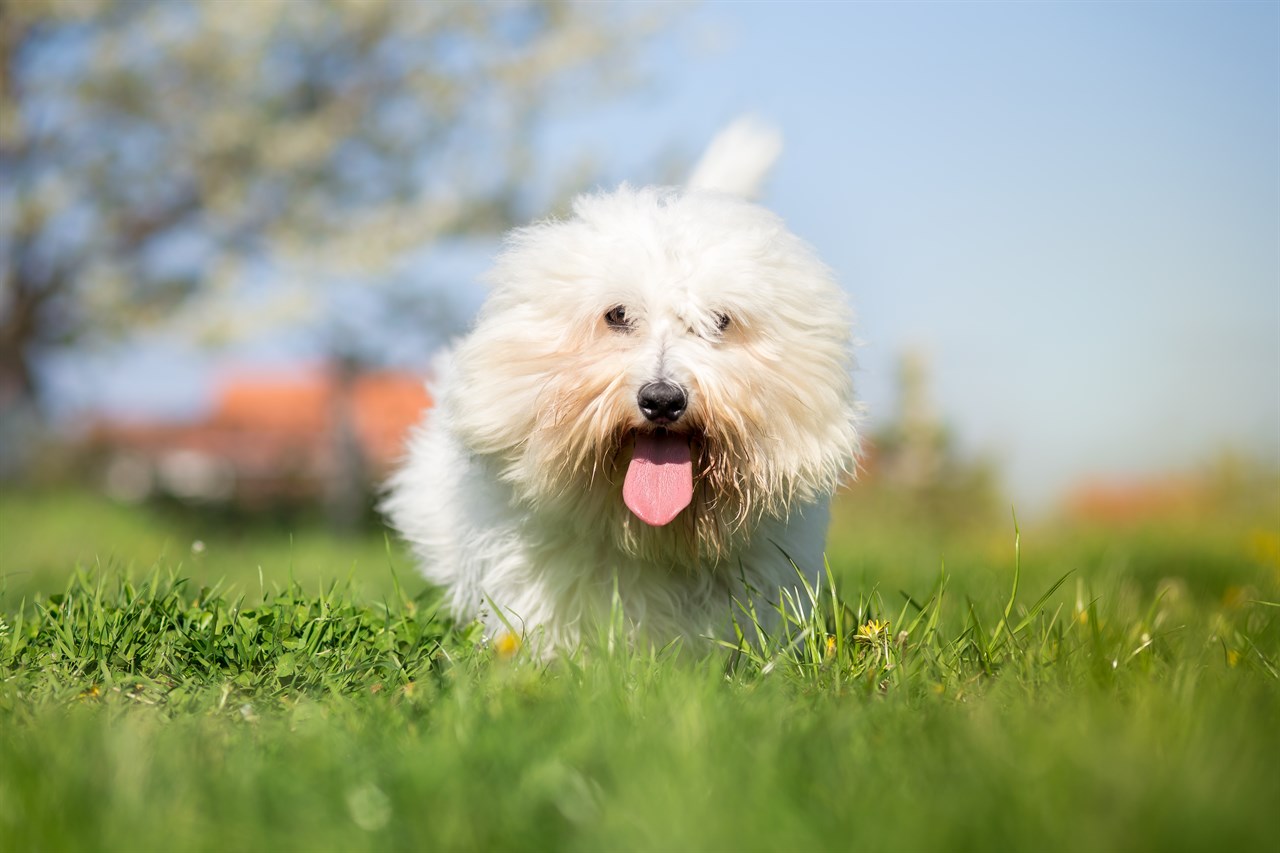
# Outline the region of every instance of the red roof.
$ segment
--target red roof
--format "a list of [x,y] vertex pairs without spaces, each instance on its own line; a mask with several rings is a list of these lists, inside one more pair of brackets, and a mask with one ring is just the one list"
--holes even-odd
[[[223,381],[208,426],[273,435],[282,440],[306,444],[330,432],[337,416],[340,387],[335,371],[313,370],[229,378]],[[367,460],[378,468],[386,467],[400,455],[407,430],[420,420],[431,401],[421,377],[401,372],[382,371],[359,374],[351,382],[348,403],[358,439]]]
[[336,471],[339,417],[348,416],[369,474],[376,479],[383,478],[401,455],[406,434],[432,403],[421,377],[409,373],[386,371],[357,374],[345,386],[336,370],[298,369],[265,373],[227,375],[218,385],[211,415],[194,423],[111,423],[97,430],[96,442],[114,450],[127,451],[157,460],[174,452],[194,452],[233,468],[239,489],[294,494],[314,493]]

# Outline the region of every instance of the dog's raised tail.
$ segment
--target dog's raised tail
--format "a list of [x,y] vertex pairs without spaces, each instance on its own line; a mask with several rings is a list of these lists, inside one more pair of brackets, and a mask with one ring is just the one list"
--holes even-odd
[[776,128],[754,117],[745,116],[734,121],[714,137],[692,172],[688,182],[690,188],[717,191],[749,198],[756,197],[763,181],[782,149],[782,135]]

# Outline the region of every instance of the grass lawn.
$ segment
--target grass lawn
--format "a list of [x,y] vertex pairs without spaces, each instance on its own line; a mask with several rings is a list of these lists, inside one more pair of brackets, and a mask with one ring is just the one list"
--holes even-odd
[[8,494],[0,502],[0,851],[78,849],[143,850],[553,849],[558,850],[1266,850],[1280,846],[1280,509],[1271,498],[1196,516],[1106,530],[1045,523],[1022,531],[1017,548],[1011,521],[940,531],[848,500],[838,510],[829,549],[836,596],[824,588],[818,616],[761,646],[698,653],[634,651],[605,637],[580,653],[545,664],[480,642],[474,628],[449,624],[400,547],[377,532],[343,540],[302,519],[283,526],[116,507],[85,494]]

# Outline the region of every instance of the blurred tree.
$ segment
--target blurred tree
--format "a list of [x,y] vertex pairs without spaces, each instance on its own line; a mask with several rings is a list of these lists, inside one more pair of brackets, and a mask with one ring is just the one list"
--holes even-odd
[[[43,352],[95,338],[109,338],[197,302],[202,321],[214,332],[205,297],[235,292],[265,260],[305,283],[306,302],[323,302],[316,290],[328,279],[371,276],[404,252],[447,236],[494,232],[537,211],[540,202],[523,189],[531,165],[530,136],[550,108],[613,92],[628,74],[624,48],[657,25],[643,8],[571,2],[403,2],[399,0],[63,0],[2,0],[0,15],[0,411],[29,407],[40,393],[37,363]],[[238,309],[232,325],[255,322],[242,301],[220,300]]]
[[898,373],[898,405],[893,417],[870,436],[864,474],[854,491],[885,508],[920,520],[952,525],[989,518],[1000,504],[997,472],[990,460],[969,458],[957,448],[953,437],[937,412],[930,389],[928,360],[920,350],[909,350],[901,356]]

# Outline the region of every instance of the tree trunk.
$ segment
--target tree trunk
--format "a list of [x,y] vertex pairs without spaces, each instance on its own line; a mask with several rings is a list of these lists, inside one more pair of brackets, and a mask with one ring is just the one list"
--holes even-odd
[[364,517],[367,495],[366,462],[355,422],[354,391],[359,370],[354,359],[339,356],[334,363],[334,387],[331,401],[330,430],[332,469],[326,487],[326,510],[329,522],[336,531],[350,532],[358,528]]
[[4,310],[0,315],[0,414],[15,408],[29,408],[35,405],[37,398],[36,378],[31,360],[31,349],[36,339],[39,326],[38,315],[43,298],[38,290],[22,280],[21,266],[8,271],[6,278],[6,295],[0,305]]

